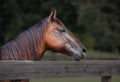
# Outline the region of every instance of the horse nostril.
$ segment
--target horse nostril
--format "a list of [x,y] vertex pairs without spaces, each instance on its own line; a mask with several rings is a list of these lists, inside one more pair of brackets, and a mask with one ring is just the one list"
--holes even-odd
[[86,49],[82,49],[82,52],[86,53]]

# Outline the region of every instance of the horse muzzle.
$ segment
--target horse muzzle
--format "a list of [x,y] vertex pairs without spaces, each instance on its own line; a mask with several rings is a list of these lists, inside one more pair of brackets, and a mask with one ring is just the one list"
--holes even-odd
[[83,50],[78,53],[74,53],[73,55],[73,59],[77,61],[78,61],[83,58],[85,57],[86,53],[86,49],[81,49]]

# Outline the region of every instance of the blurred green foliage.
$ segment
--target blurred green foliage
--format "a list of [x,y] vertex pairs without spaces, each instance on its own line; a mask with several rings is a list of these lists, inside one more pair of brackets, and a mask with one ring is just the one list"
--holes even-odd
[[68,28],[83,42],[88,49],[105,51],[114,52],[120,52],[120,6],[120,1],[118,0],[72,0],[0,0],[0,45],[2,46],[14,37],[28,28],[44,18],[49,15],[52,8],[56,8],[57,10],[58,17],[66,26]]

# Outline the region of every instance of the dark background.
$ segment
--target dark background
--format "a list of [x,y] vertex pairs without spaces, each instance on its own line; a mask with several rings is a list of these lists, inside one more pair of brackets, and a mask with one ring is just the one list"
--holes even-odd
[[17,35],[36,23],[44,18],[48,16],[53,8],[56,8],[57,12],[57,16],[66,26],[68,28],[82,41],[87,48],[87,49],[92,50],[104,51],[111,52],[120,52],[120,0],[0,0],[0,46],[2,46],[12,39]]

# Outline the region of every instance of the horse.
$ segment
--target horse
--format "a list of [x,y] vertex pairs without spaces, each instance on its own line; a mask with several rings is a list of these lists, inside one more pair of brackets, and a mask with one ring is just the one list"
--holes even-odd
[[[35,61],[40,60],[45,52],[45,51],[50,50],[52,51],[61,53],[71,57],[73,57],[73,59],[77,61],[84,57],[86,53],[86,49],[82,43],[68,30],[65,26],[56,16],[56,9],[52,10],[49,16],[45,18],[41,21],[32,26],[22,33],[21,33],[12,40],[10,41],[2,47],[0,49],[0,60],[31,60]],[[29,80],[24,80],[17,79],[13,80],[1,80],[0,82],[29,82]]]

